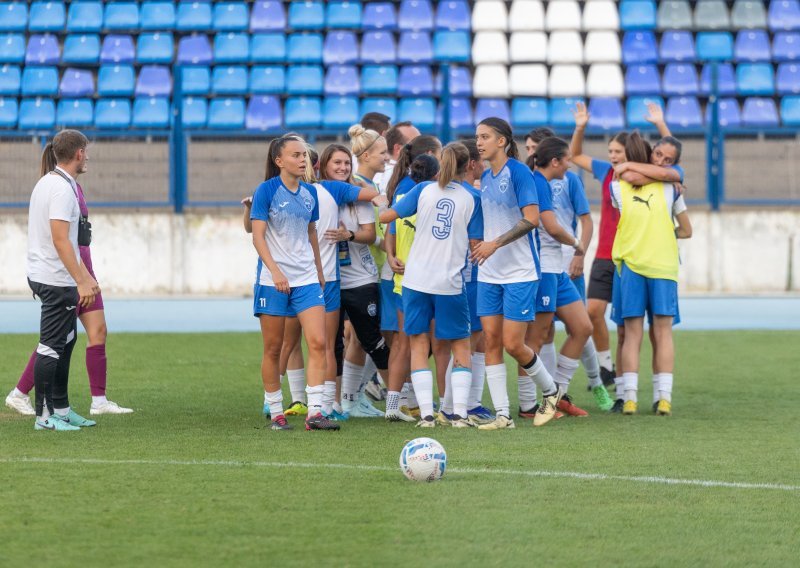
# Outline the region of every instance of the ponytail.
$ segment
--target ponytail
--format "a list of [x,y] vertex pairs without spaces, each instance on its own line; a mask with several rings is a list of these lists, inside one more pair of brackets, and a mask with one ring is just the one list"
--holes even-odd
[[498,136],[504,138],[506,142],[504,150],[508,158],[519,159],[519,154],[517,146],[513,136],[513,132],[511,127],[507,121],[497,117],[488,117],[481,121],[478,125],[484,125],[490,128],[496,132]]
[[567,142],[557,137],[551,137],[543,139],[538,145],[535,152],[527,162],[529,166],[532,164],[538,169],[546,168],[555,159],[559,160],[569,154],[569,146]]
[[275,161],[277,157],[279,157],[284,146],[291,141],[296,141],[305,144],[305,142],[299,137],[292,134],[288,134],[278,138],[273,139],[269,144],[268,148],[265,172],[265,181],[273,178],[279,176],[281,171]]
[[448,144],[442,151],[441,167],[438,182],[439,187],[443,189],[458,177],[464,175],[470,159],[470,155],[466,146],[458,142]]
[[427,135],[421,135],[405,145],[401,151],[391,177],[387,185],[387,199],[392,203],[396,188],[400,181],[409,174],[409,169],[415,158],[423,154],[438,152],[441,148],[441,143],[436,137]]
[[53,149],[53,145],[52,142],[48,142],[44,148],[42,153],[41,162],[41,170],[40,175],[43,176],[55,169],[57,162]]

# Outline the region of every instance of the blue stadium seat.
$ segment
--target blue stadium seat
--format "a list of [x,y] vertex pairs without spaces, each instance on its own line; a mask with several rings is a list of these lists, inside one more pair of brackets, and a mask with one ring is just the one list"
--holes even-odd
[[800,30],[800,3],[796,0],[772,0],[769,6],[768,19],[770,30],[788,30],[786,31]]
[[362,27],[366,30],[377,30],[390,31],[396,29],[397,25],[397,20],[393,2],[368,2],[364,8],[363,13]]
[[663,98],[657,96],[639,97],[634,96],[632,97],[629,96],[626,101],[626,115],[627,123],[629,128],[636,128],[644,130],[649,130],[654,128],[652,124],[648,122],[645,118],[648,114],[647,104],[652,103],[657,103],[663,110],[664,106]]
[[68,32],[83,33],[99,32],[103,26],[103,6],[101,1],[72,1],[70,5],[67,18],[66,28]]
[[36,1],[31,4],[28,19],[28,30],[32,32],[58,32],[64,30],[65,20],[65,7],[63,2]]
[[175,6],[173,2],[161,1],[146,1],[141,3],[140,16],[140,25],[142,30],[172,30],[175,26]]
[[434,35],[434,59],[439,62],[456,62],[467,63],[470,61],[472,40],[469,32],[457,31],[437,31]]
[[[452,97],[471,97],[473,81],[469,68],[465,67],[450,67],[449,80],[449,92]],[[441,71],[435,76],[435,91],[437,95],[441,95],[443,88],[443,76]]]
[[800,126],[800,97],[796,96],[791,96],[782,98],[780,109],[781,119],[784,125],[795,127]]
[[184,97],[181,110],[182,118],[182,123],[185,128],[201,128],[206,125],[207,119],[208,104],[205,98],[192,97]]
[[286,58],[286,44],[284,35],[277,33],[269,33],[267,34],[252,34],[250,40],[250,57],[252,62],[271,63],[283,62]]
[[205,66],[187,66],[183,68],[183,74],[181,82],[183,95],[206,95],[210,91],[211,83],[211,73],[209,68]]
[[307,1],[294,1],[289,3],[288,27],[297,30],[322,30],[325,26],[325,13],[323,2],[305,0]]
[[469,3],[462,0],[448,0],[438,2],[435,25],[437,30],[462,31],[471,31],[471,17]]
[[395,122],[397,115],[397,101],[393,98],[365,98],[361,100],[360,113],[360,117],[371,112],[378,112],[390,117],[390,122]]
[[118,99],[112,98],[110,99],[102,99],[96,102],[94,122],[96,128],[105,129],[114,129],[129,128],[131,120],[131,104],[129,99]]
[[768,96],[774,95],[775,90],[773,69],[770,64],[758,63],[750,64],[739,64],[736,70],[737,93],[741,96],[761,95]]
[[800,94],[800,65],[793,63],[781,63],[778,67],[776,78],[776,90],[778,95],[789,95]]
[[549,113],[550,124],[555,128],[573,128],[575,123],[573,112],[577,103],[583,100],[579,98],[558,98],[550,100]]
[[403,32],[400,36],[398,47],[398,63],[403,64],[413,63],[426,64],[432,63],[433,59],[433,49],[430,34],[426,33],[408,32]]
[[341,32],[337,31],[328,33],[325,39],[323,50],[323,60],[325,65],[338,64],[345,64],[356,63],[359,57],[358,42],[354,33],[350,32]]
[[18,108],[19,106],[16,98],[6,98],[0,97],[0,128],[6,129],[16,127],[18,116]]
[[316,65],[300,65],[296,66],[290,66],[288,70],[286,84],[287,94],[292,95],[321,95],[323,91],[323,67]]
[[357,123],[360,117],[358,113],[359,109],[359,102],[357,97],[340,96],[342,97],[328,97],[324,99],[322,112],[323,116],[323,127],[327,129],[346,130],[350,126]]
[[668,96],[679,95],[697,95],[699,91],[698,79],[696,71],[693,65],[688,65],[677,63],[671,63],[666,65],[662,80],[662,93]]
[[614,98],[592,98],[587,109],[591,116],[589,126],[606,131],[613,130],[620,130],[624,128],[625,122],[623,108],[620,99]]
[[434,92],[434,82],[431,67],[426,65],[410,65],[401,68],[398,81],[398,89],[397,94],[401,97],[423,97],[432,96]]
[[212,10],[210,2],[195,2],[184,1],[178,2],[178,6],[175,27],[179,31],[186,32],[210,30],[212,23]]
[[49,130],[55,126],[55,104],[53,100],[38,98],[34,99],[23,99],[19,107],[18,124],[19,130],[38,130],[36,129]]
[[62,99],[58,102],[56,116],[56,124],[61,126],[82,128],[92,126],[94,119],[94,105],[91,99],[82,98],[80,99]]
[[668,124],[686,129],[702,127],[703,123],[699,102],[695,97],[673,97],[668,99],[664,115]]
[[476,124],[488,117],[497,117],[510,122],[511,120],[510,112],[507,99],[478,99],[475,106],[474,117]]
[[775,127],[779,126],[779,121],[778,112],[774,100],[770,98],[754,97],[750,97],[745,100],[742,111],[742,122],[744,126],[755,127]]
[[99,35],[93,34],[88,34],[84,35],[70,35],[65,38],[62,57],[62,63],[71,64],[97,64],[100,54],[100,40]]
[[393,35],[392,33],[382,32],[367,32],[362,36],[361,51],[361,61],[364,63],[373,63],[377,64],[390,63],[395,63],[397,56],[397,51]]
[[[720,98],[719,101],[718,121],[720,126],[724,128],[737,128],[741,126],[741,116],[738,101],[734,98]],[[706,124],[711,122],[711,104],[706,105],[705,120]]]
[[619,7],[620,26],[622,30],[654,30],[656,27],[656,9],[655,2],[651,0],[622,0]]
[[[21,63],[25,58],[26,53],[25,46],[25,36],[22,34],[4,34],[0,36],[0,63]],[[56,43],[56,55],[58,53]]]
[[364,65],[361,70],[361,92],[366,95],[395,94],[397,90],[398,80],[398,71],[396,66],[390,65]]
[[171,33],[156,32],[152,33],[143,33],[138,36],[136,61],[140,64],[168,64],[172,62],[174,55],[174,48],[173,37]]
[[726,32],[701,32],[697,34],[697,56],[700,61],[728,61],[733,59],[734,53],[733,39],[730,33]]
[[153,128],[163,129],[169,126],[170,109],[168,99],[163,97],[139,97],[134,100],[132,116],[132,126],[135,128],[142,128],[146,129]]
[[230,32],[217,34],[214,41],[214,61],[217,63],[247,63],[249,60],[250,50],[250,41],[248,33],[239,33]]
[[340,1],[335,1],[331,2],[326,2],[327,7],[326,20],[328,28],[335,29],[357,29],[361,27],[362,15],[362,6],[360,2]]
[[429,98],[402,98],[400,102],[398,113],[398,121],[410,121],[422,131],[430,131],[434,129],[436,118],[436,106],[434,100]]
[[252,67],[250,71],[249,89],[250,93],[262,95],[271,94],[279,95],[285,91],[285,70],[283,66],[271,65],[258,65]]
[[549,124],[548,105],[547,100],[542,98],[514,98],[512,101],[511,113],[512,117],[512,123],[515,128],[519,128],[528,129]]
[[105,4],[104,28],[108,30],[115,31],[133,30],[139,28],[139,8],[137,2],[129,2],[113,2]]
[[772,56],[773,60],[778,62],[787,61],[792,61],[800,59],[800,33],[790,32],[779,32],[774,35],[773,41]]
[[345,96],[358,95],[360,90],[358,70],[355,66],[345,65],[333,65],[327,68],[324,83],[324,92],[326,96],[334,95],[339,96]]
[[210,129],[240,129],[244,127],[245,115],[245,103],[243,98],[218,98],[211,100],[209,108],[207,126]]
[[141,68],[137,80],[134,92],[136,96],[155,97],[170,97],[172,90],[172,79],[169,68],[165,66],[153,65],[146,65]]
[[215,2],[213,13],[213,29],[217,31],[244,31],[248,29],[249,18],[248,7],[244,1],[236,2]]
[[100,97],[117,97],[132,96],[134,91],[135,81],[134,68],[129,65],[108,65],[106,66],[101,66],[98,72],[97,90]]
[[674,30],[671,30],[664,33],[661,39],[659,54],[660,61],[671,62],[690,62],[696,59],[695,46],[691,32]]
[[300,97],[296,98],[290,98],[286,100],[284,111],[285,128],[289,129],[301,129],[319,128],[322,122],[322,109],[320,99],[311,97]]
[[[736,81],[733,66],[730,64],[718,64],[718,74],[717,81],[718,93],[723,96],[732,96],[736,94]],[[709,64],[703,67],[700,80],[700,94],[706,96],[710,95],[711,89],[711,65]]]
[[250,32],[269,31],[278,31],[285,32],[287,21],[282,1],[256,1],[253,5],[250,18]]
[[179,40],[177,58],[177,63],[196,65],[207,65],[212,62],[213,58],[211,45],[206,35],[201,34],[199,35],[184,36]]
[[59,87],[59,92],[62,97],[90,97],[94,95],[95,91],[94,78],[91,71],[84,69],[67,68],[64,72]]
[[289,34],[287,46],[287,60],[291,63],[318,63],[322,62],[323,42],[322,35],[314,33]]
[[0,32],[23,32],[26,30],[28,21],[28,9],[26,3],[18,1],[12,2],[0,2]]
[[768,34],[762,30],[744,30],[737,33],[735,48],[735,61],[758,62],[769,62],[771,59],[770,43]]
[[269,96],[255,96],[250,99],[247,106],[245,120],[245,128],[252,130],[260,130],[265,131],[279,129],[282,125],[282,115],[279,97]]
[[[462,131],[467,130],[474,131],[475,121],[472,107],[470,99],[455,97],[450,99],[449,112],[449,124],[452,129],[458,131]],[[443,123],[443,104],[440,103],[437,113],[437,124]]]
[[21,91],[22,96],[53,96],[57,94],[58,90],[58,69],[54,67],[25,66],[22,74]]
[[661,90],[661,82],[657,66],[655,65],[636,65],[627,67],[625,78],[625,93],[630,96],[633,95],[644,95],[659,94]]
[[622,53],[624,65],[657,63],[658,57],[655,35],[651,32],[626,32],[623,37]]
[[14,96],[18,96],[21,86],[21,71],[19,66],[11,65],[0,66],[0,97]]
[[[60,50],[57,38],[54,35],[47,34],[43,35],[30,35],[25,54],[25,62],[27,65],[34,64],[48,65],[49,64],[58,64],[60,59]],[[10,47],[16,47],[16,38],[12,38],[15,43]]]
[[433,30],[433,9],[429,0],[403,0],[400,4],[398,18],[398,29],[405,31],[427,32]]
[[128,35],[105,35],[100,54],[100,63],[133,63],[135,58],[135,48],[132,36]]
[[212,76],[212,93],[219,95],[243,95],[248,93],[248,75],[247,68],[243,66],[218,66],[213,69]]

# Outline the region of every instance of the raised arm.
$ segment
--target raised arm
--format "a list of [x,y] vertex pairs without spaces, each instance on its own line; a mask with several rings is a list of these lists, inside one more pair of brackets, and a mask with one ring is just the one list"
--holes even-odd
[[661,137],[671,136],[671,133],[665,121],[662,108],[657,103],[648,103],[648,115],[645,117],[647,121],[656,126]]
[[576,104],[576,109],[572,112],[575,118],[576,126],[571,140],[570,149],[572,156],[571,161],[582,169],[588,172],[592,172],[592,159],[590,156],[583,154],[582,146],[584,138],[584,133],[590,117],[585,104],[581,102]]

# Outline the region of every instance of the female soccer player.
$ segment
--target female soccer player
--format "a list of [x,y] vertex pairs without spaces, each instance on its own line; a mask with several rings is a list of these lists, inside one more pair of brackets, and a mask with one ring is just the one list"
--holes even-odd
[[470,153],[461,143],[449,144],[443,151],[439,182],[419,183],[389,210],[381,213],[381,222],[390,222],[415,215],[415,236],[406,261],[403,281],[404,331],[410,337],[412,379],[422,418],[417,426],[434,427],[436,423],[433,414],[433,377],[428,365],[431,343],[429,334],[434,319],[436,338],[451,343],[454,360],[452,379],[454,414],[450,422],[455,427],[471,427],[467,414],[471,385],[470,313],[462,273],[470,243],[476,244],[482,237],[482,218],[479,198],[465,186],[464,180]]
[[[84,307],[79,304],[77,308],[78,316],[87,334],[86,365],[92,399],[90,415],[115,414],[124,414],[133,413],[132,409],[122,407],[106,398],[107,369],[106,346],[107,329],[104,313],[102,293],[98,293],[90,306]],[[36,351],[34,351],[16,386],[6,397],[6,406],[24,415],[36,415],[28,395],[34,386],[33,368],[36,358]],[[43,151],[41,163],[41,176],[55,171],[56,160],[52,147],[52,143],[48,143]],[[93,270],[90,246],[79,246],[82,265],[96,281]],[[88,218],[88,207],[80,184],[76,183],[77,189],[77,197],[81,216]]]

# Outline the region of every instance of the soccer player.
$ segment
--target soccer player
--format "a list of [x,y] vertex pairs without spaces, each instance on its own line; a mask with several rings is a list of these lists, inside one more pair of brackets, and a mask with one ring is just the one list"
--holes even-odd
[[405,121],[394,124],[386,131],[385,137],[390,157],[384,171],[376,173],[373,180],[382,193],[386,194],[386,187],[391,177],[401,151],[405,145],[412,141],[420,135],[419,131],[411,122]]

